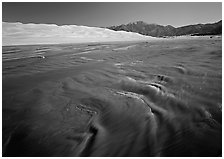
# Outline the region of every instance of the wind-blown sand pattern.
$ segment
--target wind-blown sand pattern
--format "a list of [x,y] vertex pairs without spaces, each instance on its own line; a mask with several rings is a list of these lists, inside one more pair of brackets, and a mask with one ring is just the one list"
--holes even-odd
[[[3,129],[3,156],[55,156],[59,157],[66,156],[129,156],[221,156],[222,150],[222,95],[221,91],[222,79],[222,62],[221,38],[216,38],[166,40],[146,42],[90,44],[83,44],[20,46],[13,46],[3,47],[3,120],[2,125]],[[41,56],[46,58],[39,58]]]

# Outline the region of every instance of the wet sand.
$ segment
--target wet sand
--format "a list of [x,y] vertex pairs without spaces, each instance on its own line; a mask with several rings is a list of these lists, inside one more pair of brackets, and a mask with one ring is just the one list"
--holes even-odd
[[166,40],[146,42],[118,43],[85,44],[19,46],[3,47],[3,100],[2,108],[3,156],[42,156],[54,156],[58,157],[69,156],[102,156],[106,157],[125,156],[221,156],[222,150],[222,55],[221,38],[216,38]]

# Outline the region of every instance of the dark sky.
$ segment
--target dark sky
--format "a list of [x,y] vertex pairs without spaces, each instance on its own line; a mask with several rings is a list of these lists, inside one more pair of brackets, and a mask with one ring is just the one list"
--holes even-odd
[[70,24],[90,26],[97,26],[102,27],[121,24],[125,24],[136,21],[140,20],[144,21],[148,23],[155,23],[163,25],[172,25],[176,27],[191,24],[203,23],[216,22],[222,19],[222,2],[193,2],[189,3],[179,2],[174,3],[168,2],[167,3],[163,2],[156,3],[150,2],[142,2],[138,3],[134,2],[124,2],[126,3],[116,2],[109,3],[107,2],[75,2],[71,3],[67,2],[66,3],[40,2],[35,3],[33,2],[28,3],[16,2],[3,2],[2,5],[2,18],[4,22],[41,23],[64,25],[65,24]]

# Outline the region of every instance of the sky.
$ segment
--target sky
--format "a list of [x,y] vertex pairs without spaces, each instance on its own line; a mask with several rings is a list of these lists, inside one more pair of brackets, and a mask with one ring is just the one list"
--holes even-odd
[[202,23],[211,23],[216,22],[222,19],[222,2],[188,2],[190,3],[182,2],[131,2],[66,2],[62,3],[46,2],[28,2],[24,3],[20,2],[2,2],[2,18],[3,22],[20,22],[25,24],[28,23],[34,23],[65,25],[80,25],[89,26],[106,27],[115,25],[126,24],[130,22],[141,21],[148,23],[154,23],[162,25],[171,25],[175,27],[178,27],[186,25]]

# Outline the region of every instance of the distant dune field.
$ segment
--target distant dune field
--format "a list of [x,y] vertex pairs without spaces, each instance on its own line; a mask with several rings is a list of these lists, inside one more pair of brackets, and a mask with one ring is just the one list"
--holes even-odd
[[144,40],[157,39],[152,37],[130,32],[122,31],[114,31],[109,29],[96,27],[81,26],[73,25],[66,25],[60,26],[53,24],[35,24],[31,23],[27,24],[20,23],[16,23],[2,22],[2,39],[3,46],[10,45],[23,45],[46,44],[52,44],[75,43],[97,42],[120,41],[125,41]]

